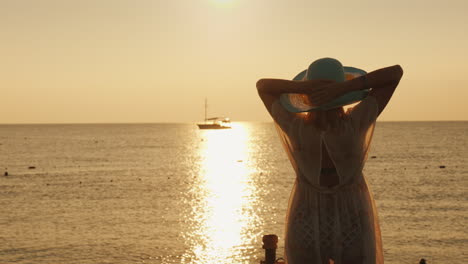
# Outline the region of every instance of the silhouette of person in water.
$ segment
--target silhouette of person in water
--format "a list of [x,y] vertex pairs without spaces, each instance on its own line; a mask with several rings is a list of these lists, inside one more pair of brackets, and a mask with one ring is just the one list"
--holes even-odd
[[[285,149],[296,174],[296,178],[289,204],[286,227],[285,246],[285,255],[288,264],[325,263],[347,264],[351,263],[368,264],[383,263],[382,246],[377,214],[372,196],[362,172],[371,140],[376,120],[389,101],[403,74],[402,68],[398,65],[380,69],[367,74],[362,70],[351,67],[343,67],[339,61],[329,58],[324,58],[313,62],[308,69],[300,73],[293,81],[277,79],[262,79],[257,82],[257,88],[261,98],[274,121]],[[360,102],[345,112],[343,106],[354,102]]]

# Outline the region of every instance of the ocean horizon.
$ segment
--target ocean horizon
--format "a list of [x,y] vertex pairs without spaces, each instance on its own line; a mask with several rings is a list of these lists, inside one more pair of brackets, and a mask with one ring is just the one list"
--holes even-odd
[[[157,124],[164,124],[181,125],[203,123],[203,119],[198,121],[182,121],[178,122],[164,121],[135,122],[124,122],[126,121],[118,122],[33,122],[11,123],[0,123],[0,126],[5,125],[67,125],[105,125],[109,124],[124,125],[122,124],[129,125],[136,124],[134,125]],[[377,123],[430,123],[428,122],[434,123],[457,122],[468,122],[468,120],[385,120],[383,121],[377,120]],[[231,120],[232,123],[269,123],[273,124],[273,121],[257,121],[241,120],[233,121]]]

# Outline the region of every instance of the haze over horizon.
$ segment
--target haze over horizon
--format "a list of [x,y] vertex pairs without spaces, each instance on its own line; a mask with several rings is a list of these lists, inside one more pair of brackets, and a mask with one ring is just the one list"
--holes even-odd
[[204,98],[208,98],[210,116],[229,116],[234,121],[272,121],[256,92],[255,83],[260,78],[277,78],[290,79],[316,59],[324,57],[335,57],[345,65],[354,66],[369,71],[396,64],[402,65],[405,74],[391,101],[378,121],[468,120],[468,53],[466,49],[468,45],[468,2],[460,0],[441,1],[399,0],[378,3],[370,0],[319,2],[300,0],[283,1],[279,0],[174,0],[170,1],[156,0],[100,0],[65,1],[55,0],[1,0],[0,5],[0,56],[1,88],[0,124],[20,123],[121,123],[198,122],[204,118]]

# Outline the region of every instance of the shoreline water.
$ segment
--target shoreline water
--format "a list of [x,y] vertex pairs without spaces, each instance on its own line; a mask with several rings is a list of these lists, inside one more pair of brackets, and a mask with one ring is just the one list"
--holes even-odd
[[[200,132],[194,123],[183,124],[56,125],[3,126],[0,130],[0,154],[0,168],[8,167],[9,177],[0,176],[0,205],[5,213],[0,215],[0,262],[31,263],[184,263],[258,263],[262,258],[261,235],[275,232],[280,238],[278,257],[283,255],[282,237],[287,204],[295,176],[281,147],[273,123],[241,123],[233,131]],[[467,123],[410,122],[398,123],[378,122],[365,171],[376,200],[382,229],[386,263],[415,263],[424,257],[428,263],[461,262],[467,257],[463,250],[468,242],[468,237],[463,224],[468,208],[463,187],[468,185]]]

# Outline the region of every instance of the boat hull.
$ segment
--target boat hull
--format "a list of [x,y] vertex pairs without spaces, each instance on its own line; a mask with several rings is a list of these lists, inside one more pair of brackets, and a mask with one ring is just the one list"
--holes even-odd
[[220,124],[197,124],[200,130],[201,129],[230,129],[231,127],[219,125]]

